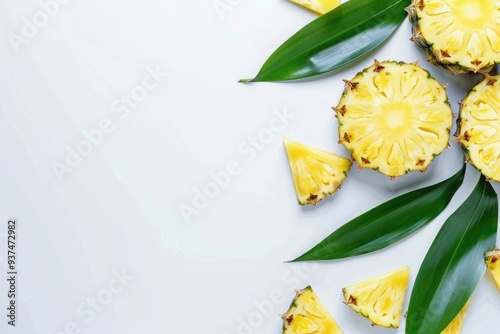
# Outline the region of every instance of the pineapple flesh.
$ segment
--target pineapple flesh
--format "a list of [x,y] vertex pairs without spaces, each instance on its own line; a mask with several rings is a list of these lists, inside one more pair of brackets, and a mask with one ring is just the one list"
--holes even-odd
[[440,334],[459,334],[461,331],[470,302],[470,298],[469,300],[457,315],[450,323]]
[[407,265],[384,274],[373,277],[351,285],[343,289],[345,303],[358,313],[368,318],[375,325],[391,328],[398,328],[399,326],[409,278],[410,269]]
[[486,252],[485,255],[485,260],[488,268],[493,277],[498,288],[500,291],[500,249],[496,246],[495,249],[491,251]]
[[500,181],[500,81],[500,76],[486,76],[486,78],[473,88],[461,103],[459,123],[459,129],[457,141],[461,143],[468,155],[469,161],[484,175],[491,180]]
[[315,206],[318,202],[337,191],[346,176],[352,164],[351,160],[340,156],[293,140],[288,138],[284,138],[284,143],[292,176],[298,202],[301,205],[311,204]]
[[351,153],[360,168],[369,168],[374,169],[393,178],[403,175],[410,171],[425,171],[430,162],[448,146],[453,116],[444,87],[440,84],[425,70],[416,64],[390,61],[380,62],[376,61],[373,65],[360,72],[351,80],[345,80],[345,89],[337,107],[333,107],[339,122],[339,140]]
[[283,334],[343,334],[343,332],[310,286],[308,286],[300,291],[296,291],[296,295],[291,304],[287,312],[281,316],[283,321]]
[[341,0],[288,0],[291,2],[299,5],[317,14],[322,15],[335,8],[341,4]]
[[412,39],[426,54],[429,62],[449,69],[454,73],[480,72],[486,73],[492,70],[495,65],[500,62],[500,0],[413,0],[411,6],[407,8],[413,27],[413,35]]

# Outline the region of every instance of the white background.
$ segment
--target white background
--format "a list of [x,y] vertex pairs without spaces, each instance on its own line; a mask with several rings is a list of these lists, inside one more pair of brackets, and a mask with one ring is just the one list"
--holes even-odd
[[[345,148],[337,144],[336,120],[330,107],[337,104],[345,80],[372,63],[374,58],[385,60],[420,61],[440,82],[449,84],[448,93],[455,115],[458,111],[458,102],[480,78],[473,76],[455,76],[426,62],[422,52],[410,42],[411,26],[406,20],[387,44],[364,59],[323,78],[291,83],[237,84],[238,79],[252,77],[275,48],[316,15],[284,0],[163,1],[157,0],[74,0],[60,5],[44,23],[41,4],[34,0],[0,0],[0,221],[1,271],[6,272],[5,237],[7,218],[18,218],[18,294],[17,327],[6,326],[7,289],[4,274],[0,274],[0,333],[116,333],[221,334],[280,333],[282,324],[278,314],[285,312],[296,290],[311,284],[345,333],[404,333],[405,321],[399,329],[372,328],[367,320],[342,304],[341,287],[407,264],[411,267],[410,292],[420,263],[442,223],[471,191],[479,174],[470,167],[463,186],[443,214],[418,234],[391,248],[373,254],[335,262],[294,264],[283,263],[303,253],[349,219],[403,192],[441,181],[459,170],[462,151],[456,142],[432,163],[427,174],[417,173],[392,181],[375,171],[352,169],[340,192],[315,207],[298,207],[282,142],[283,135],[346,156]],[[462,333],[497,333],[500,329],[500,294],[487,272],[475,293]],[[215,193],[196,214],[182,216],[181,208],[192,206],[197,194],[213,181],[210,175],[225,169],[228,163],[238,165],[227,186]],[[143,81],[153,69],[165,73],[146,97],[126,114],[121,95],[140,92]],[[98,128],[103,121],[109,133],[97,137],[90,153],[61,172],[53,168],[67,164],[68,153],[89,142],[84,133]],[[266,132],[277,113],[293,115],[251,154],[251,138]],[[22,36],[25,26],[37,18],[41,26],[20,44],[12,43],[12,35]],[[217,5],[226,4],[226,10],[216,10]]]

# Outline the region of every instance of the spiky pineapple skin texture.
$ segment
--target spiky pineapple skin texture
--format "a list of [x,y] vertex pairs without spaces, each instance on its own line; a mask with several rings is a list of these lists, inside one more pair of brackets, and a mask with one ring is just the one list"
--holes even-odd
[[416,64],[410,64],[402,62],[388,61],[380,62],[376,61],[373,65],[360,72],[351,80],[347,80],[343,94],[337,106],[333,108],[338,119],[339,142],[349,150],[360,168],[372,168],[392,178],[403,175],[411,171],[425,171],[432,160],[448,146],[453,117],[444,86],[438,82],[425,70]]
[[375,325],[391,328],[398,328],[399,326],[410,273],[410,268],[405,266],[394,270],[362,281],[343,288],[343,293],[346,305],[350,306],[354,311],[368,318]]
[[468,156],[468,161],[472,163],[484,176],[491,180],[500,181],[500,75],[495,76],[486,76],[485,79],[475,86],[460,103],[460,112],[457,139],[462,145]]
[[288,138],[283,139],[285,147],[298,202],[301,205],[315,205],[329,195],[333,195],[340,187],[352,165],[350,160],[339,155],[310,146]]
[[491,71],[497,63],[500,63],[500,4],[495,0],[412,0],[412,4],[407,9],[412,27],[413,34],[412,39],[425,53],[429,62],[448,69],[455,74],[474,72],[487,73]]
[[301,290],[297,291],[295,296],[289,308],[285,314],[281,315],[283,322],[283,334],[343,334],[343,332],[328,311],[317,295],[313,290],[311,286],[308,286]]
[[488,268],[493,277],[498,288],[500,291],[500,250],[496,246],[495,249],[487,252],[485,252],[485,261]]

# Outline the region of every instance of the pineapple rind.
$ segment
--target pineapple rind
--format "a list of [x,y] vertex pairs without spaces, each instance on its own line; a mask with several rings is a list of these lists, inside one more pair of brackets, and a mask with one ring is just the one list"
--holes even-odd
[[412,40],[423,50],[429,63],[449,69],[454,74],[475,72],[486,73],[491,71],[500,60],[500,36],[497,32],[500,28],[500,16],[497,1],[491,0],[480,1],[472,0],[451,1],[447,0],[412,0],[412,4],[407,8],[409,19],[412,24],[413,34]]
[[285,314],[281,315],[283,322],[283,334],[343,334],[343,332],[335,321],[310,285],[305,288],[296,292],[296,294],[289,308]]
[[432,77],[429,72],[414,64],[409,64],[402,62],[388,61],[380,62],[376,61],[373,65],[357,73],[353,79],[345,80],[346,85],[338,106],[334,108],[339,122],[339,140],[351,153],[353,158],[361,168],[370,168],[394,178],[412,171],[426,171],[427,167],[448,145],[453,116],[445,88]]
[[343,288],[343,293],[346,304],[352,308],[355,312],[359,313],[369,319],[373,324],[389,328],[398,328],[399,326],[410,273],[410,269],[407,265],[389,272],[373,277],[367,279]]
[[485,252],[485,258],[486,264],[488,268],[494,279],[498,289],[500,290],[500,249],[496,247],[495,248],[495,249],[491,251]]
[[316,148],[293,140],[289,138],[283,138],[284,143],[295,188],[297,198],[299,205],[315,205],[320,201],[330,195],[334,194],[340,187],[352,165],[352,161],[339,155]]
[[491,180],[500,181],[500,98],[496,97],[500,95],[500,75],[492,76],[487,75],[484,80],[475,86],[460,103],[460,114],[457,135],[457,139],[462,145],[468,157],[468,161],[473,165],[485,176]]

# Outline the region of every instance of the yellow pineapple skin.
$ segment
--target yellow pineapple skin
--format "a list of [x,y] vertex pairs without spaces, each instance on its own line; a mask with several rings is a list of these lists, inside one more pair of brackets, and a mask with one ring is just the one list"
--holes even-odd
[[433,64],[447,68],[455,74],[472,72],[489,73],[500,60],[500,4],[495,0],[412,0],[411,4],[407,9],[413,29],[413,35],[412,40],[427,54],[427,60]]
[[315,205],[326,197],[335,193],[340,187],[352,165],[352,161],[339,155],[319,149],[285,137],[283,140],[295,189],[298,202],[301,205]]
[[341,4],[341,0],[288,0],[291,2],[301,6],[319,15],[322,15],[337,7]]
[[486,264],[488,268],[494,279],[498,289],[500,290],[500,249],[496,246],[495,249],[487,252],[485,252],[485,258]]
[[287,312],[281,316],[283,323],[283,334],[343,334],[343,332],[328,311],[310,285],[305,288],[296,292],[296,294]]
[[343,293],[346,305],[350,306],[354,311],[368,318],[375,325],[391,328],[398,328],[399,326],[410,273],[410,268],[405,266],[377,276],[372,277],[344,288]]
[[440,334],[460,334],[463,324],[464,320],[470,304],[470,298],[469,300],[457,315],[452,321]]
[[339,123],[338,132],[339,140],[350,152],[360,168],[372,168],[392,178],[404,175],[412,171],[426,171],[428,166],[449,144],[453,116],[445,88],[425,70],[416,64],[391,61],[379,62],[375,60],[374,64],[360,72],[350,80],[344,80],[346,84],[341,98],[337,106],[333,108]]
[[457,135],[457,139],[462,145],[468,156],[468,161],[474,165],[484,176],[491,180],[500,181],[500,75],[495,76],[488,76],[471,90],[460,104],[459,130]]

